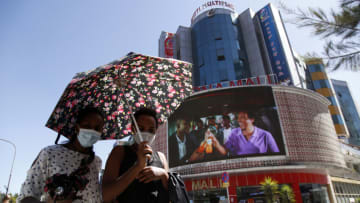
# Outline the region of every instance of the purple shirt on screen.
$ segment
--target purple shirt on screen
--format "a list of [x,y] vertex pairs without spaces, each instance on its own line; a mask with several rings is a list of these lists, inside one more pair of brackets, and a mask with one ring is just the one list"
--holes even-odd
[[250,139],[251,140],[247,140],[243,134],[240,128],[233,129],[228,140],[225,144],[225,146],[229,152],[233,155],[241,155],[252,154],[272,152],[279,152],[279,149],[273,137],[269,132],[259,128],[255,127],[254,128],[254,132]]

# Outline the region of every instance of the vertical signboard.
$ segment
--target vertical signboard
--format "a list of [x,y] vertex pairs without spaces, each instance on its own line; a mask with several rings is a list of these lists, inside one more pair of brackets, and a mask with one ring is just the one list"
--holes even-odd
[[273,73],[276,74],[279,83],[283,85],[293,85],[293,80],[292,80],[289,68],[281,41],[270,6],[268,5],[259,11],[256,15],[259,20],[260,25],[263,35],[271,66]]
[[174,58],[174,45],[175,43],[174,38],[174,34],[172,33],[166,33],[166,37],[164,41],[164,45],[165,55],[166,58]]

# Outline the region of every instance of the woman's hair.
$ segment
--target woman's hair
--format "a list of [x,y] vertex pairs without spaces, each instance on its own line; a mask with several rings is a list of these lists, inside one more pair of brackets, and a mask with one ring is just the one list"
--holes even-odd
[[[106,118],[105,117],[102,112],[98,109],[94,107],[86,107],[80,110],[75,114],[76,116],[76,124],[78,124],[88,116],[91,114],[97,114],[101,116],[102,118]],[[64,143],[61,144],[72,142],[75,140],[77,135],[74,135],[70,137],[69,141],[65,141]],[[59,133],[55,141],[55,144],[58,144],[58,140],[60,139],[60,133]]]
[[77,114],[76,123],[78,124],[88,116],[91,114],[97,114],[101,116],[103,119],[104,117],[104,116],[102,112],[98,109],[93,107],[87,107],[85,108],[80,110]]
[[156,129],[158,126],[158,121],[156,115],[156,111],[152,109],[143,107],[144,108],[141,108],[134,113],[135,120],[137,120],[141,115],[145,115],[150,116],[154,118],[156,123]]

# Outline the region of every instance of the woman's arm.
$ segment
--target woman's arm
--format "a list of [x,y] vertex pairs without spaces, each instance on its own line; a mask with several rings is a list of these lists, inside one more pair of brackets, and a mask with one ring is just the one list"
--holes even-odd
[[148,166],[143,169],[139,174],[137,178],[138,178],[140,182],[148,183],[155,180],[161,180],[163,186],[167,191],[168,185],[168,181],[169,177],[168,172],[168,164],[164,154],[160,153],[162,152],[157,152],[163,164],[164,168],[161,168],[153,166]]
[[166,173],[162,176],[161,180],[164,188],[167,190],[168,188],[168,184],[169,174],[168,176],[169,169],[167,160],[165,156],[162,152],[158,152],[159,155],[161,160],[162,160],[162,162],[164,166],[165,171]]
[[114,148],[111,153],[107,161],[102,182],[102,189],[103,201],[106,202],[112,201],[114,199],[124,191],[134,180],[138,175],[142,169],[146,166],[146,154],[153,152],[150,147],[144,143],[138,145],[137,154],[138,159],[136,163],[131,167],[123,174],[119,178],[119,173],[121,166],[123,160],[125,155],[124,151],[124,147],[120,146]]
[[24,183],[22,184],[19,196],[17,200],[18,202],[25,203],[40,202],[41,196],[45,193],[44,191],[45,181],[46,181],[49,169],[48,168],[48,152],[46,149],[42,149],[37,157],[32,164],[31,168],[28,170],[26,179]]

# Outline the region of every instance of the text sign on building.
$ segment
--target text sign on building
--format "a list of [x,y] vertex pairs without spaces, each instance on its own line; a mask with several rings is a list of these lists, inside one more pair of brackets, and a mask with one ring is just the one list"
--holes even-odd
[[191,20],[192,23],[193,21],[198,15],[199,14],[203,11],[208,9],[219,8],[227,8],[232,10],[233,12],[235,9],[235,8],[233,4],[224,1],[220,1],[216,0],[218,1],[209,1],[203,4],[196,9],[193,14]]
[[219,187],[218,184],[219,184],[217,179],[216,178],[212,178],[210,179],[206,179],[192,180],[192,190],[205,190],[217,188]]
[[270,74],[268,75],[263,75],[254,77],[239,79],[240,80],[225,81],[220,83],[216,83],[208,85],[200,86],[193,87],[193,91],[198,92],[196,91],[201,91],[210,89],[228,87],[241,86],[258,85],[273,84],[277,84],[277,79],[275,74]]
[[174,34],[172,33],[166,33],[167,36],[166,37],[164,41],[164,45],[165,55],[166,58],[173,58],[174,56],[174,43],[175,45],[174,38]]
[[285,55],[280,39],[279,35],[272,12],[269,5],[262,9],[256,14],[259,20],[260,24],[263,34],[265,42],[273,73],[276,74],[279,83],[283,85],[293,85],[293,83],[290,72],[289,67],[287,63]]

